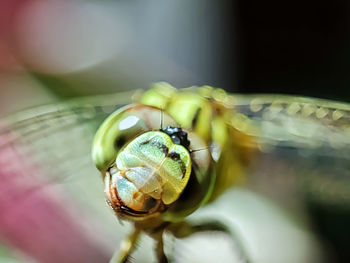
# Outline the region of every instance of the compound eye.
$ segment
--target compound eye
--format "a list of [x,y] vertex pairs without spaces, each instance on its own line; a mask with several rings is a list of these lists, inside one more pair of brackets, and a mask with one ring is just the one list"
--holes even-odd
[[93,160],[97,168],[101,171],[106,171],[111,164],[113,164],[118,153],[129,141],[139,134],[143,132],[148,130],[147,124],[145,122],[136,112],[128,111],[124,109],[117,112],[108,117],[105,121],[100,127],[95,136],[92,150],[92,154]]
[[[110,115],[103,123],[98,130],[95,136],[93,144],[92,153],[93,160],[97,168],[102,172],[106,172],[111,165],[112,165],[121,149],[140,134],[152,130],[158,130],[160,127],[160,122],[161,110],[156,108],[144,105],[130,105],[123,108]],[[168,115],[164,112],[164,124],[171,125],[176,125],[176,122]]]

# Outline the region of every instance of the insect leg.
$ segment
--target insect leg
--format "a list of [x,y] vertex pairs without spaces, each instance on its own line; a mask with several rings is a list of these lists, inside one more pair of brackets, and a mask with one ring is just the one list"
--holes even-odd
[[213,231],[222,232],[230,236],[235,243],[237,247],[238,252],[242,259],[242,262],[248,263],[250,261],[248,256],[244,249],[241,241],[237,235],[227,228],[225,225],[218,221],[213,220],[213,221],[204,222],[196,224],[191,223],[186,221],[177,223],[173,223],[165,229],[170,232],[177,238],[183,238],[188,237],[193,234],[203,232],[209,232]]
[[130,255],[133,251],[135,248],[136,243],[138,238],[140,234],[140,230],[138,229],[134,229],[134,231],[127,237],[122,241],[119,251],[116,251],[109,262],[110,263],[127,263],[130,257]]
[[168,260],[164,252],[163,232],[163,231],[160,232],[156,234],[158,235],[153,235],[153,237],[156,241],[156,255],[158,262],[159,263],[168,263]]
[[167,256],[165,255],[164,248],[163,234],[164,232],[164,226],[160,226],[162,227],[157,228],[150,232],[148,234],[155,240],[156,244],[156,250],[155,250],[158,263],[167,263],[169,262]]
[[192,224],[188,222],[184,221],[185,222],[175,223],[171,224],[166,230],[170,231],[175,237],[180,238],[184,238],[189,236],[195,233],[207,231],[215,231],[224,232],[229,234],[229,232],[227,228],[222,224],[218,222],[214,221],[197,224]]

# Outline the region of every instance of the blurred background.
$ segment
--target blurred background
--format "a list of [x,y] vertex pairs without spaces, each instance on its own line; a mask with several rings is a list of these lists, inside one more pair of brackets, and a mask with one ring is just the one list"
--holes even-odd
[[[0,116],[36,105],[50,103],[69,97],[109,93],[124,90],[149,87],[152,82],[166,81],[177,87],[197,85],[210,85],[223,88],[230,92],[251,93],[287,93],[350,101],[350,5],[346,0],[324,1],[231,0],[212,1],[208,0],[127,1],[123,0],[106,1],[60,0],[1,0],[0,5]],[[338,261],[348,262],[349,255],[346,232],[350,216],[349,210],[331,208],[308,204],[319,238],[331,246]]]
[[[2,0],[0,12],[0,59],[2,101],[10,101],[4,98],[15,98],[40,89],[44,100],[53,95],[70,96],[113,92],[117,90],[148,87],[151,82],[165,80],[178,87],[207,84],[237,92],[290,93],[345,100],[349,100],[349,32],[348,5],[346,1],[289,1],[281,3],[277,1],[221,1],[217,3],[208,0],[178,1],[109,1]],[[9,106],[1,102],[2,112]]]

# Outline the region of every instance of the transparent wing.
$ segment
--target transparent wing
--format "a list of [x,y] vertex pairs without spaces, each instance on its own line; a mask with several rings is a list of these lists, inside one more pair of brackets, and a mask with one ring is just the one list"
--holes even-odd
[[[239,213],[235,216],[237,224],[247,225],[241,231],[248,232],[244,236],[247,244],[254,248],[259,247],[270,256],[275,254],[273,248],[278,247],[280,251],[277,255],[287,255],[288,260],[296,255],[313,255],[312,258],[301,260],[296,258],[295,262],[310,262],[327,261],[334,262],[336,257],[340,262],[348,257],[346,237],[349,233],[349,229],[346,223],[350,217],[350,104],[334,102],[320,99],[278,95],[243,95],[233,94],[235,116],[231,121],[233,126],[244,133],[251,135],[254,139],[253,145],[243,145],[257,150],[252,156],[250,165],[247,170],[247,185],[253,195],[258,194],[260,202],[266,197],[276,205],[288,213],[288,219],[298,231],[308,235],[309,242],[314,237],[322,237],[310,243],[304,241],[305,236],[294,239],[296,236],[290,232],[279,229],[280,223],[285,221],[278,221],[278,216],[270,217],[272,212],[262,207],[249,211],[256,203],[243,202]],[[322,252],[314,250],[309,247],[306,253],[301,250],[312,243],[318,247],[322,243]],[[288,255],[290,247],[302,249],[298,252]],[[323,240],[327,240],[335,246],[330,248]],[[249,235],[249,229],[256,229]],[[235,199],[231,196],[232,207]],[[236,203],[241,203],[244,197]],[[236,217],[243,217],[240,221]],[[322,260],[316,258],[321,255]],[[281,244],[290,244],[285,247]]]
[[[72,172],[78,172],[83,167],[91,163],[90,158],[90,152],[92,139],[96,130],[103,120],[112,112],[123,105],[130,103],[131,99],[131,92],[110,95],[90,97],[77,99],[63,103],[41,106],[21,112],[0,120],[0,133],[1,139],[0,143],[1,149],[12,146],[23,159],[29,158],[31,162],[47,172],[46,179],[52,179],[53,174],[59,175],[59,180],[72,175]],[[2,154],[2,166],[8,166],[14,162],[8,162]]]
[[104,206],[103,187],[97,171],[91,160],[90,150],[94,134],[98,126],[108,114],[121,106],[130,102],[132,92],[76,99],[63,103],[38,107],[21,112],[0,120],[0,205],[1,209],[0,218],[0,237],[10,247],[15,247],[40,262],[107,262],[117,244],[116,234],[118,227],[113,216]]
[[[242,118],[247,117],[247,120],[254,128],[246,132],[258,138],[261,144],[267,144],[278,145],[282,147],[298,147],[304,149],[319,149],[323,147],[335,149],[338,156],[346,156],[350,147],[350,104],[334,102],[320,99],[277,95],[253,95],[249,96],[235,95],[236,103],[236,111],[242,115],[238,114],[237,118]],[[236,125],[237,128],[242,128],[238,119]]]
[[335,205],[350,207],[350,104],[329,101],[321,99],[279,95],[234,95],[236,115],[231,124],[238,129],[254,137],[259,149],[259,158],[253,163],[254,167],[251,172],[260,183],[268,182],[276,185],[270,185],[269,193],[273,189],[278,192],[286,192],[286,188],[280,186],[284,184],[291,189],[295,186],[292,194],[297,196],[302,192],[315,201]]

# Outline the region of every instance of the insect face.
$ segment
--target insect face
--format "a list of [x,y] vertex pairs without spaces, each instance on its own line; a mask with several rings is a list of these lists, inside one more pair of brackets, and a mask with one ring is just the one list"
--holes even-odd
[[122,217],[143,218],[165,210],[167,206],[171,204],[177,200],[184,189],[189,179],[191,171],[191,158],[188,150],[183,146],[174,143],[167,133],[160,131],[151,131],[142,134],[134,139],[120,151],[113,166],[108,171],[109,176],[105,177],[107,199],[112,208]]

